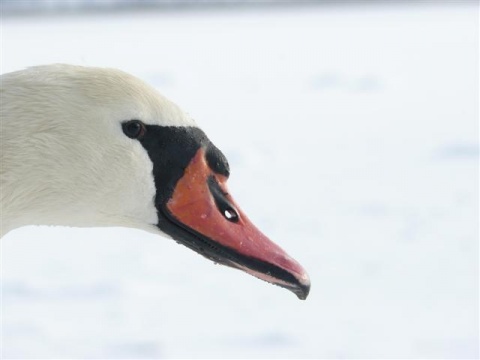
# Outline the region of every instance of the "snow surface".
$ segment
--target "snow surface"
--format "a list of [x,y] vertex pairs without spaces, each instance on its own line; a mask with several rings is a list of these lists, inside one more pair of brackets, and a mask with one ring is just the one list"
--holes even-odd
[[313,282],[310,296],[304,303],[284,289],[275,287],[235,270],[217,266],[170,240],[130,229],[83,229],[28,227],[15,230],[2,239],[2,354],[4,358],[185,358],[473,358],[479,356],[478,217],[479,146],[478,135],[478,4],[458,5],[326,6],[247,11],[141,13],[106,15],[2,18],[2,73],[37,64],[60,62],[120,68],[147,80],[194,116],[217,146],[225,152],[231,163],[230,189],[252,220],[307,268]]

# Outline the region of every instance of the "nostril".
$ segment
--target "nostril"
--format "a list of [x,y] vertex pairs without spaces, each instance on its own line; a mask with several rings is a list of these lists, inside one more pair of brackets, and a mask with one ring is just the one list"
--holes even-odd
[[240,218],[238,213],[232,203],[228,200],[227,195],[220,187],[214,176],[210,176],[208,180],[208,185],[218,210],[223,217],[227,220],[233,223],[237,223]]
[[233,209],[229,208],[231,209],[225,209],[223,213],[225,218],[229,221],[233,222],[237,222],[239,217],[238,216],[237,212]]

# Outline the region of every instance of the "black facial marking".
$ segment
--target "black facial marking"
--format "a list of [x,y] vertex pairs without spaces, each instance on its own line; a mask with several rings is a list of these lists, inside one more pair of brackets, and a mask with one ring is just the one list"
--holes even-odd
[[157,209],[163,208],[172,195],[176,184],[183,175],[185,170],[199,149],[207,146],[211,143],[203,131],[195,127],[186,127],[162,126],[146,125],[146,129],[145,136],[139,141],[146,150],[153,164],[153,171],[154,179],[157,191],[155,202]]

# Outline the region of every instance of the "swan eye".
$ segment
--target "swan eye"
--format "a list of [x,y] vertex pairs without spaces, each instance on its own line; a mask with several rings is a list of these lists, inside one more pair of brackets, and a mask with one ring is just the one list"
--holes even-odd
[[137,120],[131,120],[126,122],[122,123],[122,128],[125,135],[132,139],[140,139],[145,134],[146,128],[144,124],[141,121]]

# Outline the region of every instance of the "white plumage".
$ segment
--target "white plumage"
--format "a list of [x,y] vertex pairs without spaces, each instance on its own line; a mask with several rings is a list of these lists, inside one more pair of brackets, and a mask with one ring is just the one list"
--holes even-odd
[[2,75],[0,89],[1,105],[0,120],[1,161],[0,176],[1,198],[1,235],[19,226],[34,224],[80,226],[124,226],[141,228],[149,231],[160,232],[154,225],[157,220],[153,199],[155,195],[151,162],[140,144],[131,141],[122,133],[120,122],[140,118],[147,124],[182,126],[195,126],[194,121],[177,106],[162,96],[153,88],[136,78],[119,70],[65,65],[47,65]]

